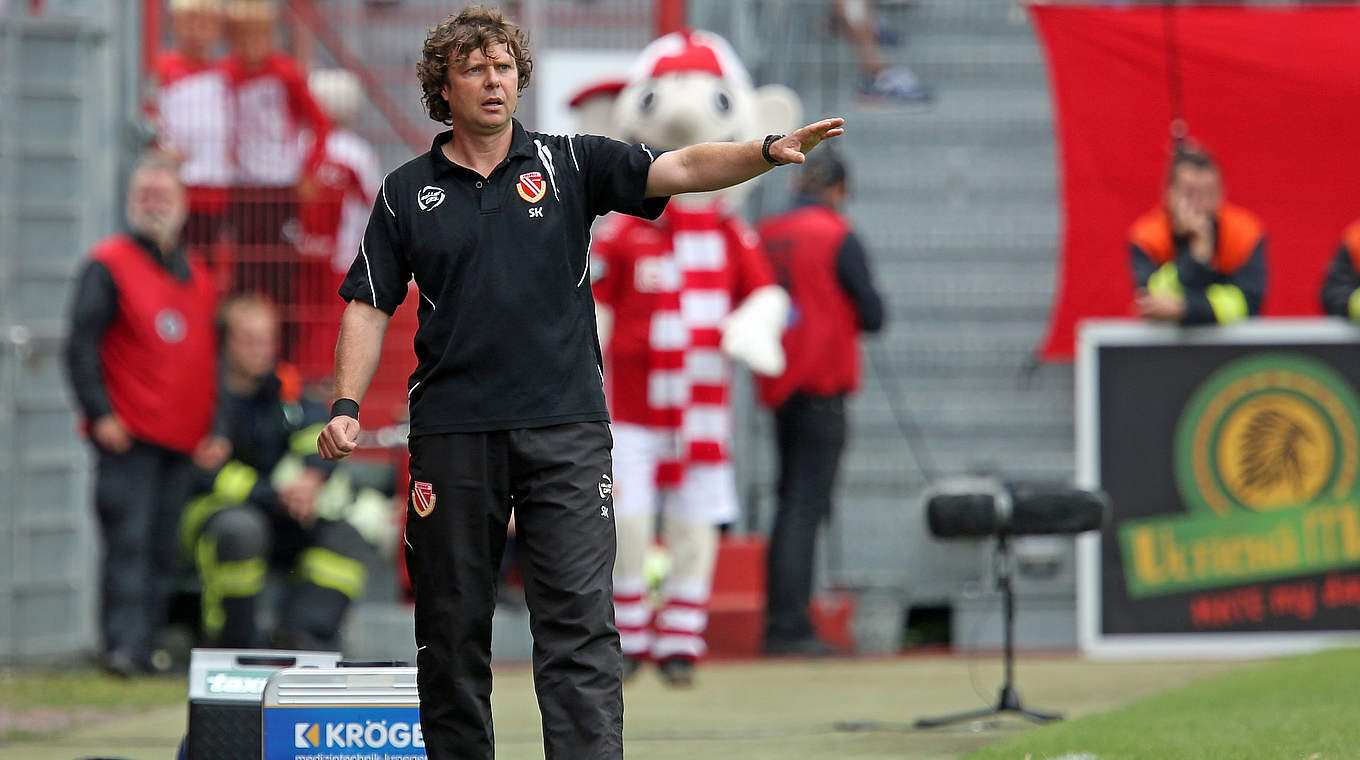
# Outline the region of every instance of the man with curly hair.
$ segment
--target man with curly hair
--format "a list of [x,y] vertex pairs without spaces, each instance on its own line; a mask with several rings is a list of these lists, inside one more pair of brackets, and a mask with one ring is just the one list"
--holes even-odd
[[497,10],[471,5],[429,31],[417,69],[429,116],[453,128],[437,136],[430,151],[388,174],[381,185],[359,253],[339,292],[347,300],[337,349],[333,417],[318,440],[325,458],[339,459],[356,450],[359,403],[376,368],[387,321],[415,281],[419,326],[414,342],[417,366],[409,381],[411,493],[407,516],[406,554],[414,591],[422,727],[431,760],[492,758],[490,638],[497,568],[513,508],[535,643],[534,666],[547,758],[622,758],[621,652],[612,612],[611,574],[615,550],[610,434],[588,268],[589,228],[595,218],[612,210],[655,219],[673,194],[720,189],[750,179],[782,163],[799,163],[821,140],[841,134],[842,119],[829,119],[762,141],[697,145],[664,154],[597,136],[558,136],[527,131],[513,116],[519,95],[529,83],[533,62],[525,35]]

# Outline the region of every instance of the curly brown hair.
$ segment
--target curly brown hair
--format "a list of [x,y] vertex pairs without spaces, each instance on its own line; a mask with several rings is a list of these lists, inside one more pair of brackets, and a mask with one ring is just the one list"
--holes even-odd
[[533,65],[528,39],[519,26],[508,20],[500,10],[482,5],[469,5],[455,15],[450,16],[428,32],[422,51],[422,58],[417,64],[417,74],[423,91],[422,100],[431,119],[446,124],[451,124],[451,110],[441,91],[446,82],[449,68],[464,61],[473,49],[479,49],[486,53],[492,44],[503,43],[515,61],[518,72],[517,90],[523,91],[530,81]]

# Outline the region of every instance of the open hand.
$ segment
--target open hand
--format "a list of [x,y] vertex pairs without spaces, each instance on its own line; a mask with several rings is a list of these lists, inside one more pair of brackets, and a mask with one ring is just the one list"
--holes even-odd
[[845,122],[843,118],[835,117],[813,123],[800,128],[771,144],[769,151],[771,157],[781,163],[803,163],[806,159],[806,155],[824,140],[844,134],[842,126]]
[[1212,257],[1213,229],[1213,213],[1197,208],[1183,195],[1177,194],[1171,197],[1168,206],[1168,214],[1173,231],[1177,236],[1184,236],[1189,239],[1191,255],[1202,264],[1207,265]]

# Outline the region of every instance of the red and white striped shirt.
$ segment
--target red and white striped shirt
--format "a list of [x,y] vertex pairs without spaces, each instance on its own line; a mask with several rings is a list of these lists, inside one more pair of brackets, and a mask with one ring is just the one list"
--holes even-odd
[[231,141],[232,125],[229,90],[226,72],[221,65],[190,60],[178,51],[171,50],[160,53],[154,64],[156,91],[153,116],[158,122],[157,139],[159,147],[182,158],[181,177],[189,191],[191,207],[197,210],[219,210],[225,202],[226,189],[233,181],[232,145]]
[[328,259],[337,274],[347,272],[358,251],[370,210],[383,177],[376,155],[370,145],[355,133],[346,129],[334,129],[328,133],[321,163],[315,173],[318,184],[317,196],[300,203],[299,216],[303,237],[299,247],[303,254]]
[[[296,62],[285,53],[275,52],[258,67],[248,71],[238,57],[228,55],[223,64],[231,89],[234,118],[234,152],[237,185],[261,187],[282,187],[296,185],[303,175],[312,175],[321,163],[329,121],[310,94],[305,77]],[[300,138],[303,128],[312,132],[311,149],[305,156]]]
[[675,431],[675,447],[657,468],[658,485],[678,485],[687,462],[727,462],[732,432],[729,393],[730,365],[721,351],[721,322],[749,292],[775,282],[754,231],[740,219],[714,206],[699,210],[670,206],[656,223],[619,215],[607,220],[593,242],[592,257],[598,276],[594,286],[595,299],[613,310],[614,326],[607,352],[609,367],[606,394],[613,420]]

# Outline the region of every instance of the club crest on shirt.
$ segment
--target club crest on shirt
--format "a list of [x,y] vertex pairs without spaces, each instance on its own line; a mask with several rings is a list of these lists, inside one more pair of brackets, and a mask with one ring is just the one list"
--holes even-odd
[[520,175],[516,188],[519,195],[526,202],[532,204],[537,203],[544,198],[546,190],[546,182],[540,172],[529,172]]
[[436,503],[436,497],[431,483],[418,481],[413,481],[412,488],[412,505],[417,514],[423,518],[432,513]]
[[420,190],[417,197],[419,208],[423,211],[428,211],[442,204],[445,198],[445,193],[441,188],[427,185]]
[[164,342],[174,344],[183,341],[187,334],[187,323],[185,317],[177,310],[170,307],[162,308],[156,315],[154,321],[156,333]]

